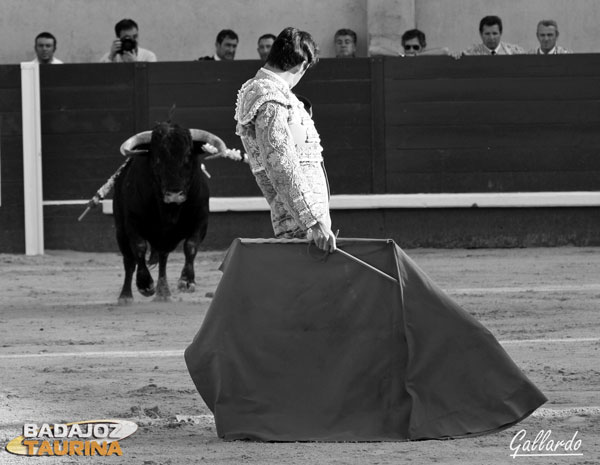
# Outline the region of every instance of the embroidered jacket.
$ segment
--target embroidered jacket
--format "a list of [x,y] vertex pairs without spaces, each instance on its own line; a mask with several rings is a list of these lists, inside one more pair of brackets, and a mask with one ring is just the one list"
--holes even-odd
[[[523,48],[518,45],[511,44],[509,43],[501,42],[495,51],[497,55],[508,55],[525,54],[526,52]],[[486,46],[482,42],[471,47],[463,52],[464,55],[492,55],[492,51]]]
[[307,236],[307,229],[320,221],[330,227],[328,183],[322,162],[322,146],[312,118],[284,80],[271,71],[261,68],[256,75],[242,86],[238,93],[235,116],[237,122],[236,133],[241,139],[247,154],[250,167],[261,190],[271,208],[271,218],[275,236],[283,238],[303,238]]

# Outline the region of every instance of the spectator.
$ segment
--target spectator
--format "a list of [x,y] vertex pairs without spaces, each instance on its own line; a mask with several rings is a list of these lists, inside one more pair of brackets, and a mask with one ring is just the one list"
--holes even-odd
[[357,34],[353,30],[349,29],[339,29],[334,36],[334,42],[336,57],[339,58],[354,58],[356,54],[357,38]]
[[212,56],[205,56],[198,59],[199,61],[208,60],[222,61],[229,60],[234,60],[237,47],[239,42],[238,35],[233,30],[225,29],[219,32],[216,39],[215,48],[215,54]]
[[556,44],[559,34],[557,22],[553,20],[543,20],[538,23],[536,35],[540,45],[538,48],[529,51],[530,54],[548,55],[561,54],[568,54],[573,52]]
[[266,61],[270,51],[273,43],[276,38],[276,36],[272,34],[265,34],[260,36],[258,40],[258,45],[257,50],[261,60]]
[[422,53],[426,47],[426,37],[424,33],[418,29],[412,29],[407,31],[401,36],[401,41],[404,53],[400,55],[408,57],[412,56],[416,56]]
[[34,49],[37,57],[31,63],[48,64],[62,64],[62,61],[54,57],[54,54],[56,50],[57,41],[54,35],[48,32],[42,32],[36,36],[34,43]]
[[425,33],[418,29],[412,29],[407,31],[401,36],[401,41],[404,52],[400,54],[401,56],[410,57],[421,55],[446,55],[451,54],[447,48],[440,48],[426,49],[427,46]]
[[486,16],[480,20],[479,30],[482,41],[482,43],[474,45],[461,53],[465,55],[507,55],[522,54],[526,53],[524,49],[517,45],[506,43],[501,41],[503,29],[502,20],[497,16]]
[[111,62],[157,62],[156,55],[152,52],[143,48],[139,47],[138,43],[139,35],[139,29],[137,23],[131,19],[124,19],[115,24],[115,32],[117,39],[114,40],[111,46],[110,51],[103,56],[99,61],[104,63]]

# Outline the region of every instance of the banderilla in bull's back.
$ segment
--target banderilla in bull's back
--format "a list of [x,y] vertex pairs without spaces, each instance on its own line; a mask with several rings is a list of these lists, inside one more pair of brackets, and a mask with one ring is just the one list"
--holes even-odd
[[[124,279],[118,303],[123,305],[133,302],[132,286],[134,275],[136,288],[145,297],[153,296],[157,301],[168,301],[171,295],[167,280],[166,270],[169,254],[183,241],[184,264],[178,282],[179,291],[193,292],[195,288],[194,260],[200,244],[206,236],[209,212],[209,196],[208,175],[200,162],[203,155],[245,160],[239,151],[229,150],[221,139],[209,132],[198,129],[187,129],[170,122],[158,123],[152,131],[145,131],[132,136],[121,145],[120,150],[127,159],[116,172],[96,193],[89,206],[96,205],[113,190],[113,213],[117,243],[123,258]],[[158,264],[158,277],[156,285],[148,267],[154,258]],[[146,260],[147,250],[151,250],[150,259]]]

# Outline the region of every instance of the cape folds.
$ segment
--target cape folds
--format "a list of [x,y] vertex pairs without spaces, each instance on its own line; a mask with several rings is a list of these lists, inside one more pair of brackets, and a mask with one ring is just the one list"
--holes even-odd
[[339,252],[322,259],[318,250],[304,242],[238,239],[233,242],[222,266],[223,276],[199,332],[184,353],[190,374],[205,403],[214,413],[218,436],[227,439],[249,439],[269,441],[365,441],[458,438],[497,431],[521,421],[547,400],[513,362],[491,333],[430,280],[392,240],[338,239],[340,248],[397,280],[396,282]]

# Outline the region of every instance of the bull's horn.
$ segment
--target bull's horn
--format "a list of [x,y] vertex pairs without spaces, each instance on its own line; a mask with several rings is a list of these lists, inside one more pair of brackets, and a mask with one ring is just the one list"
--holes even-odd
[[132,150],[137,146],[143,144],[149,144],[151,140],[152,131],[144,131],[133,136],[128,139],[121,145],[120,150],[121,154],[125,156],[130,156],[136,154],[142,153],[146,153],[148,150]]
[[226,146],[222,139],[211,133],[207,131],[196,129],[190,129],[190,133],[193,141],[203,142],[207,142],[212,145],[218,149],[218,153],[224,154],[227,150]]

